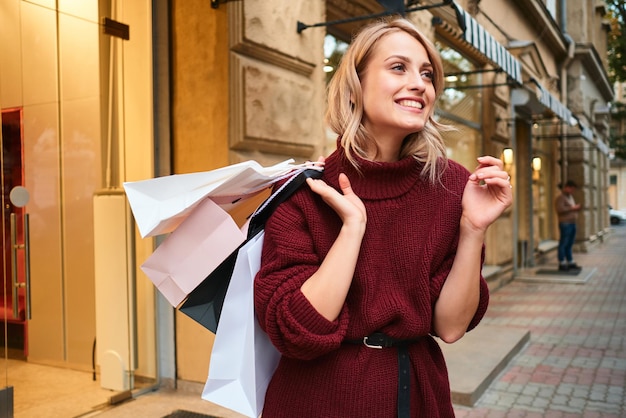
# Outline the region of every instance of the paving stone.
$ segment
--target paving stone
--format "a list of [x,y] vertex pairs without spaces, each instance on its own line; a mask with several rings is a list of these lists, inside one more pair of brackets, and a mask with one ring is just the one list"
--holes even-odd
[[498,375],[521,350],[529,340],[529,331],[521,329],[513,329],[490,325],[480,326],[468,333],[460,340],[452,345],[439,342],[447,364],[453,403],[470,406],[474,405],[490,384],[496,379]]
[[489,309],[479,327],[496,326],[530,332],[529,341],[518,354],[511,359],[469,410],[478,412],[467,417],[491,417],[490,413],[500,414],[503,408],[509,408],[506,417],[617,418],[626,417],[626,349],[626,302],[626,277],[623,273],[626,269],[626,225],[613,228],[603,242],[584,253],[576,254],[577,263],[583,265],[585,280],[571,281],[541,280],[540,275],[529,273],[520,274],[520,278],[493,292]]

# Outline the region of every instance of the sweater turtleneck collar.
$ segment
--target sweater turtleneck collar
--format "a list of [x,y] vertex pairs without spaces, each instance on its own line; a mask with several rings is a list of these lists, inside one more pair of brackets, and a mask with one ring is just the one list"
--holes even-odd
[[355,155],[359,170],[357,170],[348,160],[342,147],[338,146],[337,150],[326,159],[326,166],[324,172],[324,177],[327,183],[338,189],[338,177],[339,173],[345,173],[350,181],[353,191],[361,198],[371,200],[395,198],[404,194],[411,189],[420,178],[423,165],[410,155],[398,161],[392,162],[379,162],[367,160]]

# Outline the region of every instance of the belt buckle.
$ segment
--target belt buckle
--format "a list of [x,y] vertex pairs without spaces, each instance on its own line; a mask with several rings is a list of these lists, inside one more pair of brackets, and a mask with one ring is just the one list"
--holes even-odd
[[369,339],[369,336],[365,336],[363,339],[363,343],[366,347],[376,349],[382,349],[383,347],[383,345],[377,344],[379,345],[370,344],[368,343]]

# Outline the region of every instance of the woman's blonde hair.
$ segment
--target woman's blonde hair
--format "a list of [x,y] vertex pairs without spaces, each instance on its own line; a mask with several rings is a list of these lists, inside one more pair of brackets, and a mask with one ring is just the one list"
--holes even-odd
[[[432,43],[420,33],[412,23],[402,17],[374,23],[364,27],[352,41],[328,87],[328,104],[325,119],[328,126],[340,136],[340,142],[350,162],[358,169],[358,164],[355,155],[365,159],[368,146],[376,143],[362,124],[363,113],[363,98],[360,77],[368,66],[374,48],[379,40],[389,34],[402,31],[408,33],[424,46],[433,67],[433,83],[437,99],[443,91],[444,81],[443,66],[440,55]],[[434,181],[438,178],[437,166],[438,160],[446,162],[446,152],[444,142],[439,132],[449,128],[433,119],[433,108],[423,129],[409,135],[405,138],[400,151],[400,159],[411,155],[417,160],[424,163],[422,174]]]

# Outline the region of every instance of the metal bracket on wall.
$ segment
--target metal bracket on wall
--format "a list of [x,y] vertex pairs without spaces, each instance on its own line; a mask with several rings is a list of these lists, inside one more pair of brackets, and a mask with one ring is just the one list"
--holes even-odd
[[125,40],[129,40],[129,25],[116,21],[107,17],[105,17],[102,24],[104,33],[113,36],[118,37]]
[[407,13],[423,10],[431,9],[449,5],[454,9],[457,19],[460,28],[465,32],[465,22],[460,11],[455,4],[453,0],[444,0],[440,3],[423,5],[419,6],[405,7],[403,0],[377,0],[386,10],[380,13],[337,20],[334,21],[324,22],[308,25],[300,21],[297,22],[297,32],[300,33],[306,29],[311,27],[330,26],[344,23],[348,23],[368,19],[379,18],[396,14],[399,14],[403,16]]
[[215,9],[218,9],[220,4],[224,4],[230,1],[234,1],[232,0],[211,0],[211,7]]

